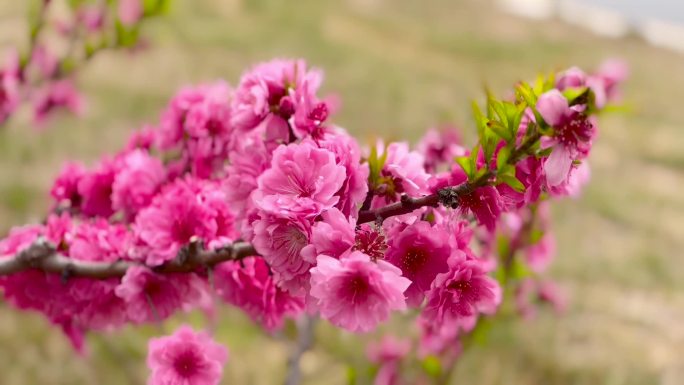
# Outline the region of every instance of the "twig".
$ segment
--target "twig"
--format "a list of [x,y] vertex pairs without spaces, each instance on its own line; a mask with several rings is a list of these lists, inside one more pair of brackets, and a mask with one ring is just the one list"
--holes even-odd
[[314,340],[314,335],[317,318],[310,316],[305,316],[297,325],[298,333],[296,346],[288,360],[288,369],[285,381],[285,385],[299,385],[301,381],[301,372],[300,361],[304,353],[311,348]]
[[[110,263],[79,261],[63,255],[56,251],[55,247],[43,238],[39,239],[13,257],[0,257],[0,275],[7,275],[30,269],[37,269],[47,272],[62,274],[65,270],[69,272],[69,276],[87,277],[101,279],[123,276],[128,268],[138,265],[143,265],[142,263],[122,260]],[[190,258],[186,257],[179,257],[162,265],[149,268],[158,273],[175,273],[192,272],[204,267],[210,267],[225,261],[236,260],[258,254],[251,244],[244,242],[237,242],[217,250],[198,250],[196,255]]]

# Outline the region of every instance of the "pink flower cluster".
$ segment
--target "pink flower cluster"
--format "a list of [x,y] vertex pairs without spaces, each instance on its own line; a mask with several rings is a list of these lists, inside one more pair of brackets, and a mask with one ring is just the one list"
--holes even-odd
[[[366,151],[342,129],[328,122],[333,105],[317,96],[323,75],[300,60],[276,60],[258,65],[244,74],[235,89],[223,82],[181,89],[162,113],[158,123],[135,132],[123,150],[89,168],[77,163],[66,164],[51,188],[55,212],[45,224],[14,229],[0,244],[0,258],[10,258],[43,237],[62,255],[77,261],[102,262],[128,261],[136,264],[122,278],[94,279],[49,274],[31,270],[0,278],[0,288],[7,301],[18,308],[41,311],[78,343],[84,330],[116,328],[127,322],[160,322],[176,312],[207,306],[208,290],[215,290],[220,299],[239,308],[269,331],[282,327],[284,320],[309,312],[352,332],[370,332],[396,312],[418,309],[423,339],[421,350],[436,355],[474,326],[480,316],[494,314],[502,299],[502,289],[491,273],[511,266],[504,256],[492,257],[501,235],[510,240],[510,250],[525,252],[527,267],[537,274],[547,266],[555,248],[545,218],[533,228],[522,224],[535,215],[546,215],[542,196],[575,195],[589,175],[586,163],[577,164],[588,156],[596,130],[592,112],[599,107],[563,92],[575,86],[612,99],[621,75],[612,69],[589,77],[570,69],[526,111],[510,140],[500,139],[487,155],[483,146],[467,151],[454,130],[429,131],[415,151],[405,142],[379,143],[374,151]],[[214,382],[218,360],[209,356],[190,340],[169,344],[153,343],[153,384],[163,384],[194,376]],[[158,274],[159,265],[184,262],[191,244],[208,252],[219,251],[239,239],[252,243],[257,255],[185,273]],[[464,189],[446,206],[429,203],[383,219],[378,213],[446,191],[445,187]],[[535,132],[541,145],[524,149],[522,144]],[[454,157],[468,157],[472,170],[454,162]],[[385,360],[389,379],[394,371],[395,358]],[[532,151],[506,164],[513,151]],[[488,178],[471,186],[478,173]],[[378,221],[368,220],[368,212],[378,214]],[[185,370],[175,366],[174,360],[182,360]]]
[[223,346],[212,340],[210,336],[204,332],[196,332],[187,326],[182,326],[171,335],[158,338],[154,338],[149,341],[147,364],[151,372],[148,381],[148,385],[218,385],[223,373],[223,367],[228,359],[228,350]]
[[[0,125],[6,122],[24,103],[30,107],[34,128],[42,128],[48,120],[58,113],[66,111],[79,117],[85,109],[85,101],[76,84],[76,74],[88,61],[104,48],[128,48],[140,46],[138,38],[140,22],[161,14],[161,2],[146,2],[142,0],[121,0],[104,3],[76,1],[55,6],[55,1],[45,0],[37,3],[27,23],[25,41],[30,42],[25,49],[13,48],[6,53],[6,63],[0,67]],[[68,46],[76,49],[62,49]]]

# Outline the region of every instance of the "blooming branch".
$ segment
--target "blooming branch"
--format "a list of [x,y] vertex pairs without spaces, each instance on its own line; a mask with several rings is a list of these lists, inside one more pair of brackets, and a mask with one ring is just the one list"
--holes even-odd
[[[471,148],[462,147],[458,134],[428,132],[414,151],[407,142],[379,143],[366,151],[346,131],[328,121],[332,107],[317,95],[323,75],[300,60],[276,60],[258,65],[244,74],[235,89],[223,82],[184,88],[170,101],[159,122],[136,132],[123,149],[90,168],[75,162],[65,166],[50,189],[54,209],[43,224],[16,227],[0,243],[0,289],[7,302],[17,308],[39,310],[80,346],[85,330],[110,330],[128,323],[160,322],[177,312],[200,307],[211,312],[214,298],[238,307],[268,331],[282,327],[284,318],[296,318],[307,312],[347,331],[370,332],[396,312],[418,309],[422,351],[449,361],[460,355],[463,339],[485,318],[496,313],[504,296],[523,286],[527,268],[536,274],[546,267],[554,245],[541,221],[527,219],[550,198],[577,194],[588,177],[587,159],[597,131],[595,115],[613,95],[620,76],[613,72],[589,76],[576,69],[518,85],[511,97],[501,101],[488,94],[485,110],[473,105],[479,141]],[[299,381],[298,360],[310,344],[311,330],[303,330],[290,364],[290,382]],[[397,374],[400,354],[389,351],[379,374],[387,381]],[[519,250],[527,256],[523,267],[515,254]],[[187,378],[192,371],[183,370],[175,374]]]
[[[134,266],[146,266],[141,263],[121,260],[109,263],[99,262],[78,261],[60,254],[52,244],[41,238],[36,241],[13,257],[5,258],[0,256],[0,275],[8,275],[29,269],[36,269],[51,273],[60,274],[66,279],[73,277],[85,277],[97,279],[104,279],[124,276],[127,270]],[[235,261],[257,254],[252,245],[245,242],[238,242],[223,247],[218,250],[202,250],[198,248],[190,247],[181,251],[175,259],[158,266],[149,267],[156,273],[187,273],[196,271],[203,268],[210,268],[222,262],[229,261]]]

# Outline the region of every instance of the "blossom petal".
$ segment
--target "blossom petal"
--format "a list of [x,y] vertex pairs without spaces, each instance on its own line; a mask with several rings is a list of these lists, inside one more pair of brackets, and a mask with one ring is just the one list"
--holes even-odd
[[568,102],[562,94],[556,88],[541,95],[537,103],[536,107],[546,123],[552,126],[557,126],[562,123],[567,111],[569,110]]
[[546,179],[549,186],[553,187],[563,183],[568,176],[573,160],[569,152],[565,146],[558,145],[554,147],[552,152],[544,164],[544,171],[546,175]]

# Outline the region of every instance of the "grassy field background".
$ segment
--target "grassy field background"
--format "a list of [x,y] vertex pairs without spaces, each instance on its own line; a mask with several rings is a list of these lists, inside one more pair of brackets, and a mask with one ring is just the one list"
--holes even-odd
[[[557,22],[533,22],[502,14],[485,0],[394,0],[300,1],[176,0],[169,16],[145,28],[153,46],[138,55],[105,54],[96,59],[80,79],[90,107],[83,119],[58,118],[46,133],[34,133],[20,118],[0,133],[0,231],[3,235],[12,225],[40,220],[47,208],[47,189],[63,161],[74,158],[89,162],[122,146],[128,133],[145,123],[154,123],[170,95],[184,84],[223,78],[235,84],[241,72],[255,62],[281,56],[300,56],[326,71],[325,91],[338,93],[344,104],[334,120],[365,141],[379,135],[392,139],[416,139],[429,126],[449,120],[470,130],[469,100],[481,97],[484,82],[500,93],[516,81],[533,77],[535,73],[577,65],[589,68],[614,55],[629,61],[633,73],[626,87],[627,114],[604,116],[592,160],[593,180],[581,199],[561,202],[554,211],[559,244],[558,257],[551,274],[571,297],[570,309],[564,318],[545,314],[530,322],[515,320],[502,322],[492,333],[487,344],[470,350],[458,366],[454,383],[486,385],[497,384],[678,385],[684,383],[684,175],[684,56],[651,47],[634,37],[610,41]],[[160,333],[154,327],[130,328],[114,334],[89,336],[90,354],[83,358],[74,353],[63,338],[38,315],[15,312],[0,303],[0,384],[144,384],[146,373],[144,362],[146,337]],[[277,337],[264,336],[235,311],[226,310],[220,319],[218,338],[230,347],[232,355],[224,380],[225,384],[279,384],[288,347]],[[354,353],[363,337],[333,334],[330,327],[318,325],[319,344],[302,358],[306,384],[345,384],[345,360],[360,360],[361,349]],[[0,2],[0,45],[20,42],[24,35],[25,2]],[[196,315],[178,317],[164,326],[167,331],[184,320],[201,321]]]

